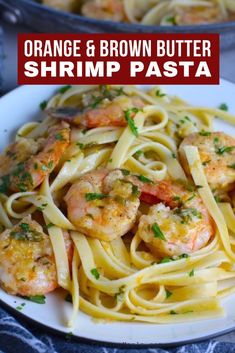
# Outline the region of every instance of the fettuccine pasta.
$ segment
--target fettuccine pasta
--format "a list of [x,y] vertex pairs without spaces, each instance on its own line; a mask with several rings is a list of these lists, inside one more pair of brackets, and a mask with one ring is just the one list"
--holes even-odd
[[170,26],[181,25],[194,25],[230,21],[234,20],[235,10],[235,5],[233,0],[87,0],[83,1],[79,0],[42,0],[43,4],[67,11],[80,13],[87,17],[122,22],[126,22],[134,24],[153,25],[166,25]]
[[183,322],[221,316],[224,312],[220,299],[232,293],[235,288],[235,239],[234,189],[235,177],[235,140],[222,132],[213,132],[213,123],[215,116],[234,125],[235,117],[229,113],[225,104],[218,108],[194,107],[178,97],[169,95],[158,86],[143,90],[133,86],[104,86],[64,86],[43,105],[45,119],[41,122],[31,122],[20,127],[14,140],[0,156],[0,248],[0,285],[8,293],[25,297],[40,302],[45,295],[59,287],[64,290],[64,298],[72,302],[73,308],[68,325],[73,327],[80,310],[95,318],[124,321],[137,321],[160,324]]

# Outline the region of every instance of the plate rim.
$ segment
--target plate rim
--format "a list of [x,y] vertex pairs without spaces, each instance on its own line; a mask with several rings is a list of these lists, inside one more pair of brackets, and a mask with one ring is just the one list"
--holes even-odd
[[[79,341],[85,344],[90,344],[98,346],[104,346],[115,348],[134,348],[132,349],[141,348],[166,348],[182,346],[199,342],[203,342],[207,340],[225,335],[235,331],[235,323],[230,327],[225,329],[221,329],[220,331],[196,338],[191,338],[175,342],[159,343],[138,343],[112,342],[101,339],[95,339],[88,337],[80,336],[79,333],[72,335],[72,341]],[[32,322],[35,326],[41,328],[66,339],[66,335],[68,333],[45,323],[36,320],[23,312],[18,311],[18,310],[0,298],[1,307],[5,310],[15,318],[17,319],[19,318],[28,323]],[[26,89],[27,90],[32,85],[23,85],[18,87],[7,93],[0,98],[0,104],[4,100],[16,94],[16,92]],[[221,78],[220,81],[220,85],[223,84],[235,87],[235,83],[225,79]],[[51,86],[58,87],[58,85],[49,85]]]
[[[177,342],[163,343],[129,343],[121,342],[123,343],[104,341],[106,340],[99,340],[80,336],[76,334],[71,336],[71,340],[75,341],[79,341],[84,344],[90,345],[101,346],[105,348],[104,345],[110,348],[126,348],[130,349],[153,348],[173,348],[187,345],[197,343],[202,343],[208,340],[222,336],[226,334],[232,333],[235,329],[235,323],[232,327],[216,333],[204,336],[200,338],[181,340]],[[10,305],[5,302],[0,298],[0,303],[8,314],[12,314],[15,320],[19,318],[29,323],[32,322],[36,327],[41,328],[47,330],[52,333],[58,335],[66,340],[66,335],[70,333],[63,332],[63,331],[47,325],[32,318],[20,311],[14,308]]]

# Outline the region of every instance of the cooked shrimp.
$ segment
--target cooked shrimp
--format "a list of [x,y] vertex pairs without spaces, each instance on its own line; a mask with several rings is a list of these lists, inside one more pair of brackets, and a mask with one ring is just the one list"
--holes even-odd
[[122,0],[90,0],[85,3],[82,8],[82,14],[87,17],[90,17],[98,19],[103,19],[115,21],[120,22],[125,20],[125,14]]
[[[42,227],[35,221],[31,219],[31,216],[27,216],[17,225],[10,229],[5,230],[0,236],[0,284],[2,288],[11,294],[26,296],[42,295],[52,291],[58,287],[55,261],[52,247],[49,236],[44,233]],[[69,258],[71,262],[72,243],[68,233],[64,232],[65,243]]]
[[35,141],[31,139],[27,139],[23,138],[7,147],[7,148],[0,157],[0,178],[2,181],[0,188],[0,192],[17,191],[23,191],[32,190],[41,184],[47,175],[50,174],[58,163],[70,141],[70,129],[66,123],[63,122],[53,126],[49,129],[47,140],[39,139],[39,141]]
[[103,169],[85,174],[76,183],[72,185],[65,198],[67,205],[68,213],[68,217],[77,229],[85,234],[85,235],[107,241],[110,241],[125,234],[131,229],[135,222],[139,205],[140,204],[138,187],[128,180],[121,170],[108,171]]
[[186,6],[181,6],[175,7],[176,17],[175,15],[175,20],[178,25],[192,25],[201,24],[216,23],[224,20],[221,10],[218,5],[215,4],[210,7],[200,6],[190,6],[186,8],[184,7]]
[[[65,120],[76,125],[90,129],[93,128],[107,126],[126,126],[127,122],[125,118],[125,111],[131,109],[136,110],[144,108],[144,103],[142,99],[136,96],[130,97],[123,95],[123,92],[119,97],[118,94],[119,90],[106,89],[109,93],[100,92],[96,92],[96,94],[87,94],[85,100],[84,105],[84,109],[80,109],[71,107],[65,107],[54,109],[49,109],[48,114],[54,118],[61,119]],[[134,115],[134,111],[130,114],[132,118]]]
[[179,151],[182,164],[186,172],[190,175],[189,169],[184,150],[184,146],[190,145],[197,146],[207,179],[213,191],[218,190],[225,191],[230,190],[234,188],[235,178],[235,139],[228,135],[222,132],[207,133],[201,132],[203,133],[195,133],[191,134],[184,139],[180,146]]
[[149,214],[141,216],[137,233],[144,241],[159,257],[170,256],[177,256],[183,254],[188,254],[192,253],[206,245],[214,233],[213,222],[208,212],[201,199],[196,191],[190,191],[184,186],[178,183],[170,181],[164,181],[148,186],[146,191],[156,197],[155,203],[159,200],[161,202],[149,208]]

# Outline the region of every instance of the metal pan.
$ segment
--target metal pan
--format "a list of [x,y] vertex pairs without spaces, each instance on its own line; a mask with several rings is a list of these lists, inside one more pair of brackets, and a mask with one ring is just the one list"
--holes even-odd
[[111,21],[99,20],[88,18],[75,14],[67,13],[44,6],[32,0],[0,0],[0,8],[2,12],[2,17],[14,24],[24,24],[39,32],[64,33],[132,33],[221,33],[221,49],[228,49],[235,45],[235,21],[231,22],[193,26],[147,26],[136,24],[115,23]]

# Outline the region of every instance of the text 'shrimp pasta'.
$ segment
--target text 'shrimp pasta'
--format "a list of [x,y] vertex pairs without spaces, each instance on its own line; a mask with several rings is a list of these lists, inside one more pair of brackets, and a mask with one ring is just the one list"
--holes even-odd
[[21,34],[19,38],[18,57],[19,71],[18,80],[20,84],[33,84],[37,83],[48,84],[60,83],[65,84],[74,84],[78,82],[82,84],[101,84],[105,83],[112,84],[121,84],[124,76],[127,83],[134,84],[144,83],[149,84],[219,84],[219,38],[218,34],[200,35],[174,35],[169,37],[165,35],[111,35],[94,35],[93,39],[86,35],[27,35]]

